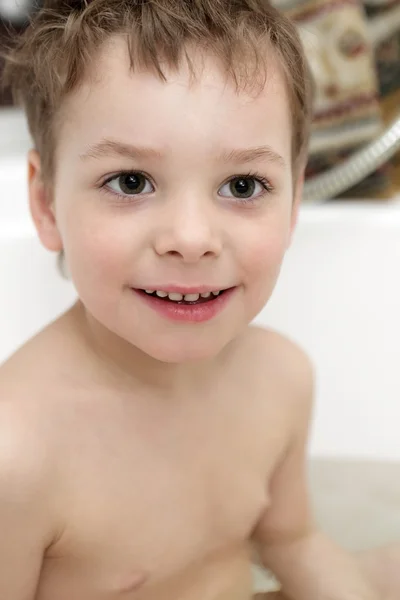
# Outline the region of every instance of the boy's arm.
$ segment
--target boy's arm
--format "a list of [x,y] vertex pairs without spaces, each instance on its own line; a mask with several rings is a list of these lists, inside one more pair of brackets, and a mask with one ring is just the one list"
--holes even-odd
[[285,455],[273,476],[270,489],[271,504],[260,520],[254,532],[254,541],[262,564],[273,572],[282,585],[282,591],[289,600],[378,600],[378,596],[359,569],[356,559],[328,539],[316,526],[312,518],[307,489],[306,454],[309,425],[311,420],[313,388],[312,369],[304,354],[296,350],[293,389],[295,400],[292,407],[294,420],[293,435]]
[[51,541],[50,532],[51,508],[48,501],[49,483],[45,468],[46,460],[41,448],[32,443],[32,432],[27,424],[20,426],[16,419],[11,417],[9,412],[0,401],[0,598],[10,600],[34,600],[36,593],[44,551]]

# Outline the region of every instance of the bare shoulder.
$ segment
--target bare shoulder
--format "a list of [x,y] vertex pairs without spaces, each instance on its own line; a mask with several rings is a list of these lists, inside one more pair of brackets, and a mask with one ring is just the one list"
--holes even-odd
[[43,486],[53,483],[59,457],[58,448],[60,441],[60,424],[63,415],[59,414],[62,407],[61,396],[64,382],[61,374],[64,368],[68,373],[68,367],[60,361],[60,348],[54,326],[49,326],[29,340],[0,367],[0,478],[10,468],[14,473],[15,484],[18,485],[18,478],[22,478],[26,484],[40,481]]
[[35,487],[38,482],[45,483],[49,478],[54,455],[51,451],[49,438],[46,434],[45,417],[39,415],[34,399],[34,391],[29,392],[25,386],[18,386],[14,381],[3,378],[0,381],[0,483],[5,477],[10,485],[11,481],[17,487],[21,485],[27,490],[31,484]]
[[304,410],[309,410],[312,405],[314,381],[314,370],[312,362],[304,349],[287,337],[273,330],[254,326],[250,326],[244,336],[242,346],[244,352],[253,372],[253,376],[262,384],[264,380],[268,385],[272,384],[279,396],[280,400],[286,398],[289,402],[293,402]]
[[260,363],[265,369],[267,365],[273,365],[274,369],[278,369],[278,374],[282,370],[289,379],[293,379],[298,383],[302,380],[306,381],[311,377],[312,379],[313,366],[310,358],[303,348],[289,338],[274,330],[255,326],[249,326],[243,338],[245,345],[252,350],[252,360]]
[[0,365],[0,389],[5,389],[21,402],[32,404],[33,400],[41,405],[47,400],[51,401],[62,390],[66,390],[75,385],[82,360],[83,352],[76,342],[76,329],[73,314],[74,307],[72,307],[29,339]]
[[27,417],[23,410],[25,403],[20,401],[8,387],[3,384],[0,387],[0,522],[2,530],[8,527],[15,536],[20,534],[18,523],[28,525],[34,523],[35,533],[43,548],[51,544],[57,537],[58,529],[55,502],[54,459],[44,441],[42,434]]
[[[24,573],[23,588],[26,592],[35,587],[43,557],[48,549],[59,539],[63,528],[59,498],[59,479],[56,475],[56,457],[51,451],[43,433],[36,425],[36,421],[32,417],[34,412],[29,409],[29,399],[19,397],[16,388],[3,380],[0,384],[0,529],[2,533],[0,537],[0,555],[2,559],[0,582],[0,587],[3,592],[19,589],[20,575]],[[14,596],[9,592],[8,597]]]
[[57,397],[63,365],[60,360],[62,344],[58,322],[49,325],[23,345],[0,366],[0,477],[6,477],[9,471],[15,485],[40,486],[43,491],[54,482],[54,475],[57,468],[57,429],[56,425]]

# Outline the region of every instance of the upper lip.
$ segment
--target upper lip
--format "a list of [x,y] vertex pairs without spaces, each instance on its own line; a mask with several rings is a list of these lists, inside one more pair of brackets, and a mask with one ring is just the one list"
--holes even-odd
[[207,286],[203,285],[186,287],[188,286],[166,285],[159,286],[149,286],[135,289],[147,290],[162,291],[170,293],[178,293],[184,295],[209,293],[217,291],[221,291],[229,289],[229,287]]

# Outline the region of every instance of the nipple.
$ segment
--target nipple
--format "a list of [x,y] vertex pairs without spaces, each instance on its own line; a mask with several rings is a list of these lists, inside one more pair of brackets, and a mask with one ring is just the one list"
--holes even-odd
[[118,593],[131,593],[138,590],[144,585],[148,578],[148,575],[143,572],[137,572],[129,576],[119,579],[119,583],[115,586]]

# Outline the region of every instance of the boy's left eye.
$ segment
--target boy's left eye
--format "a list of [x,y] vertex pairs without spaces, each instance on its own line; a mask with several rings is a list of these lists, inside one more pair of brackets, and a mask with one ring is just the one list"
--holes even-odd
[[272,187],[266,179],[249,175],[244,176],[237,176],[222,186],[219,193],[225,197],[232,197],[243,200],[251,200],[262,195],[267,191],[268,192],[272,191]]

